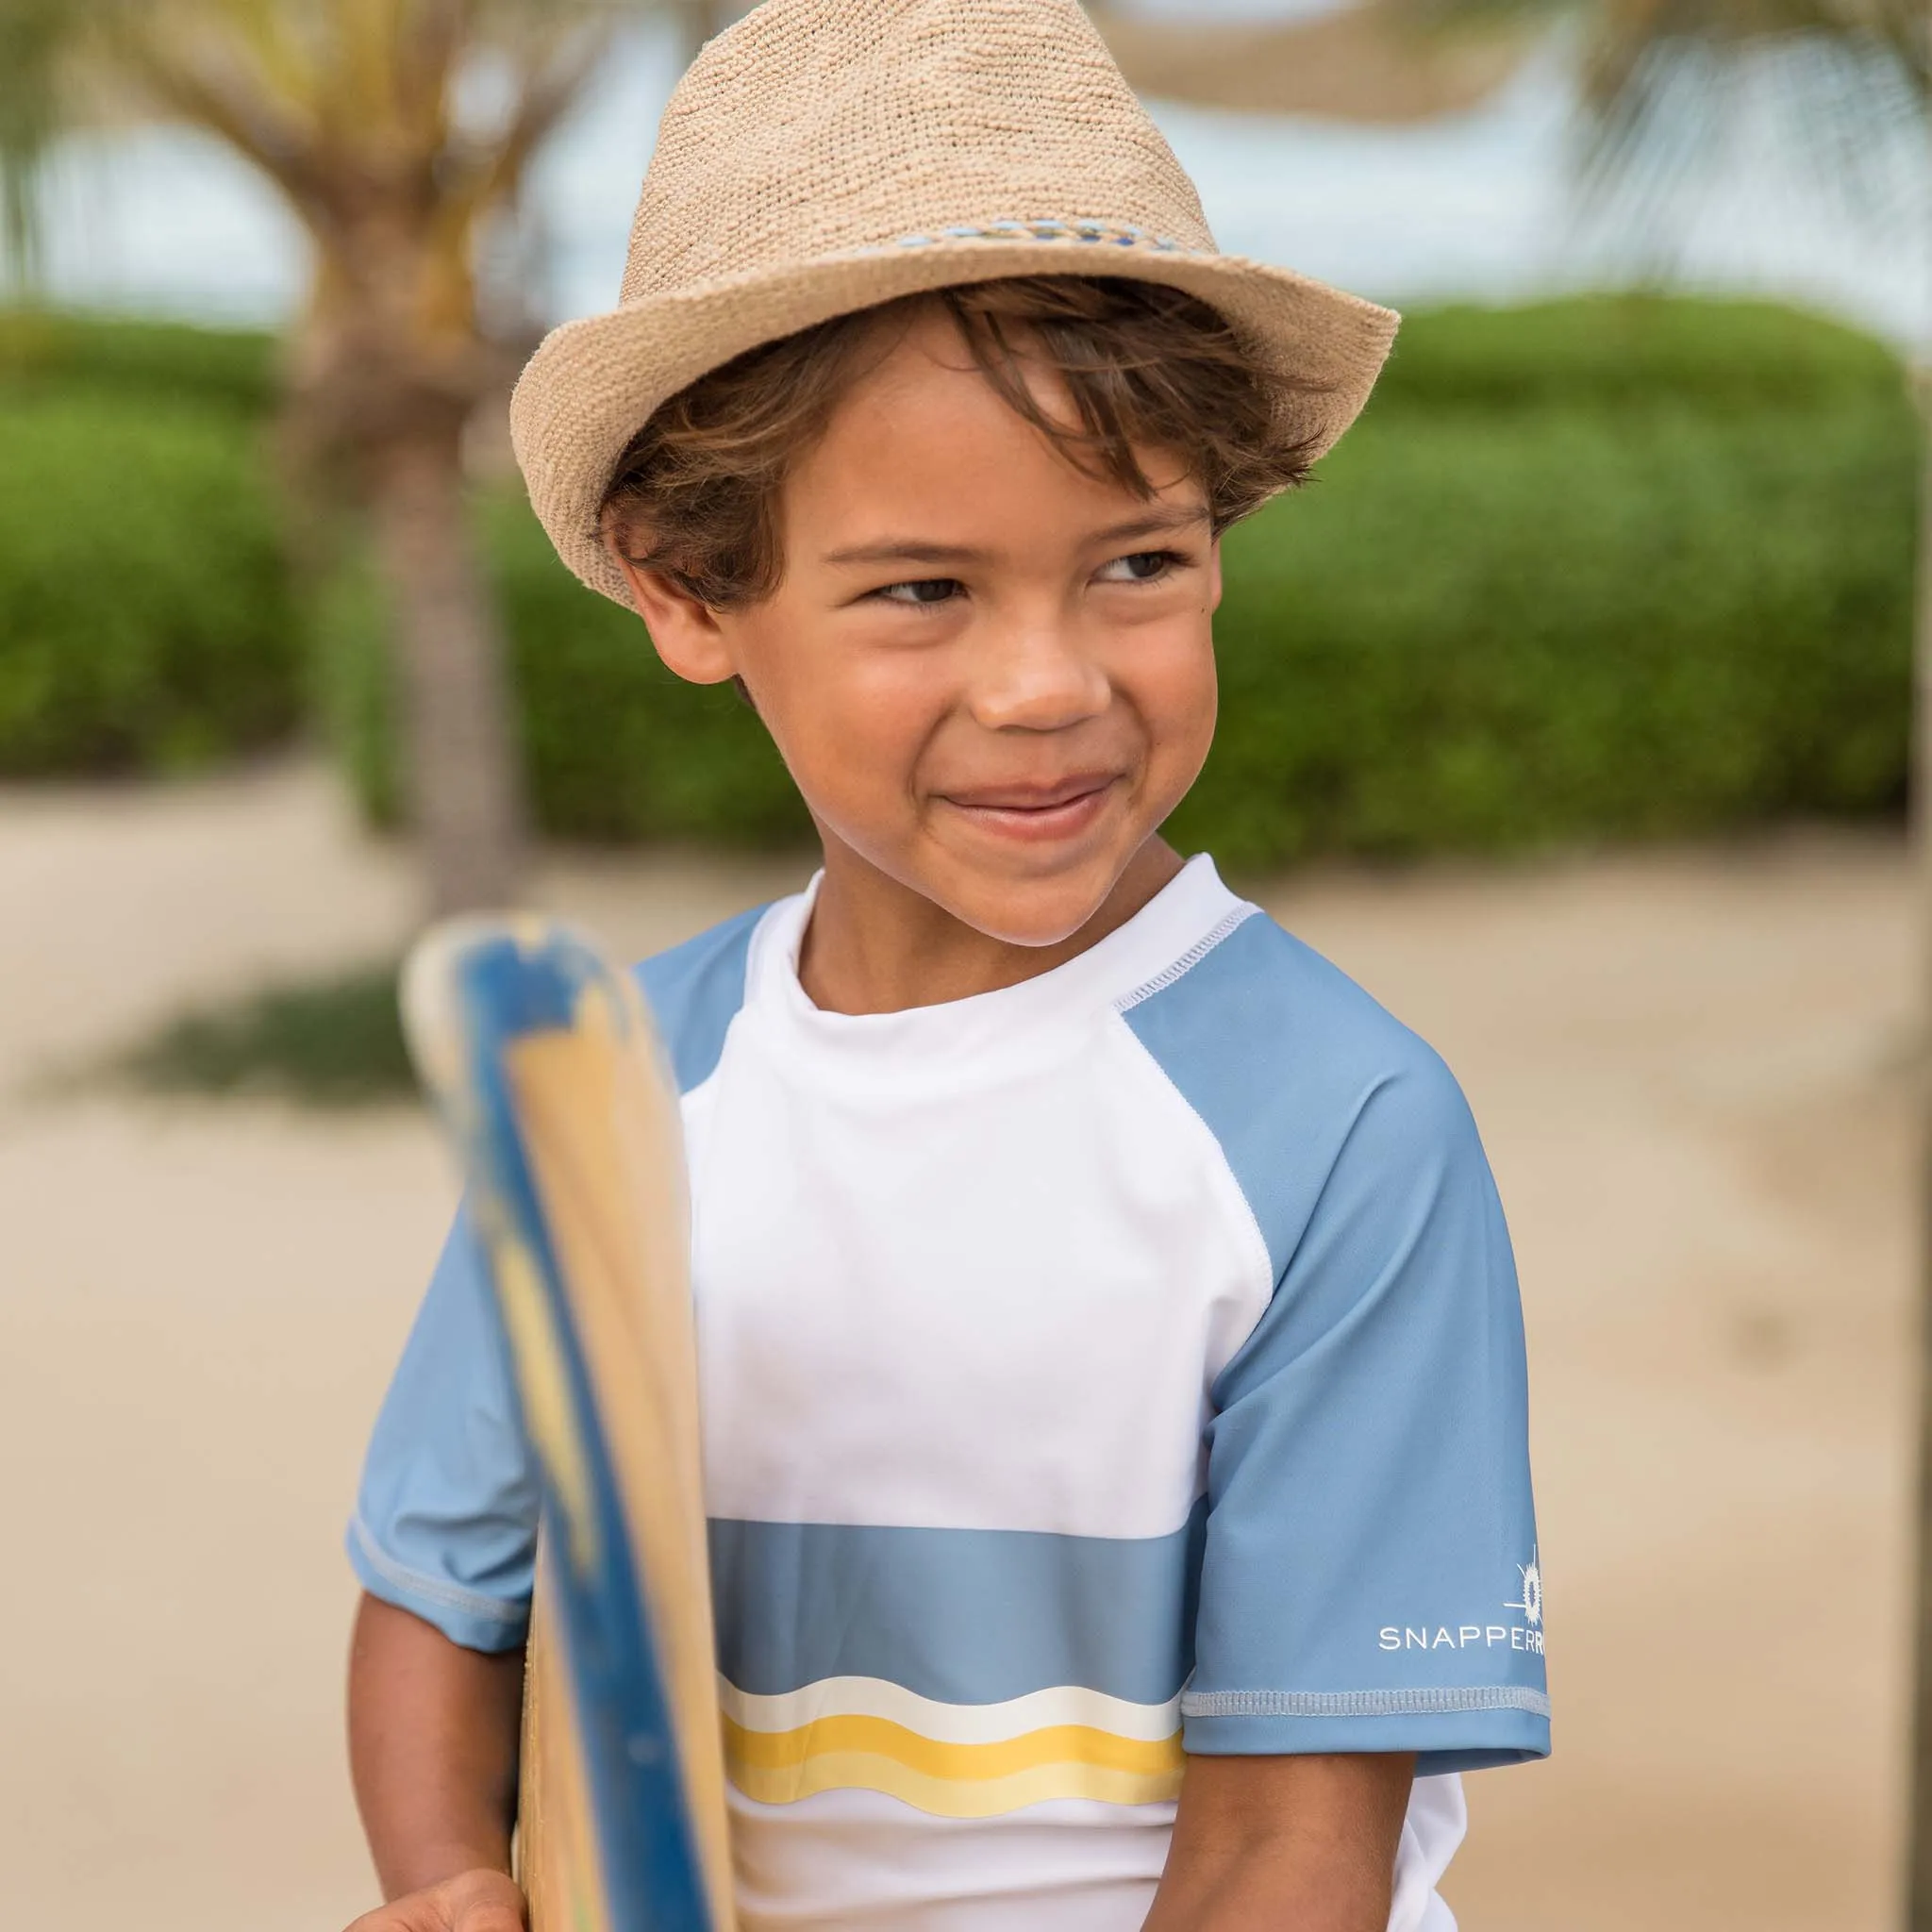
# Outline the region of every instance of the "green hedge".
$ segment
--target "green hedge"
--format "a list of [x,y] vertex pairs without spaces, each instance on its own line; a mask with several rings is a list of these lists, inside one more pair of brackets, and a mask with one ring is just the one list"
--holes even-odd
[[[1308,488],[1231,535],[1219,641],[1224,702],[1214,757],[1174,827],[1179,839],[1251,866],[1335,852],[1395,855],[1706,833],[1774,817],[1891,812],[1902,804],[1906,770],[1916,428],[1897,363],[1857,333],[1768,306],[1600,297],[1514,311],[1448,310],[1410,320],[1385,390]],[[659,668],[636,620],[574,584],[518,502],[488,507],[488,544],[511,624],[533,790],[546,828],[584,841],[689,839],[763,844],[808,836],[806,819],[758,724],[730,691],[684,688]],[[371,601],[340,629],[355,765],[366,801],[391,809]]]
[[[1905,782],[1917,430],[1896,360],[1858,333],[1768,305],[1588,297],[1507,311],[1456,308],[1411,316],[1371,410],[1307,490],[1232,535],[1220,641],[1225,702],[1214,759],[1176,823],[1177,836],[1253,865],[1324,851],[1399,853],[1701,833],[1777,816],[1894,812]],[[291,611],[253,423],[273,398],[274,346],[263,337],[39,316],[0,322],[0,773],[164,767],[223,755],[287,733],[300,709],[301,632],[320,630],[330,706],[358,793],[376,816],[393,818],[396,794],[378,600],[366,580],[344,578],[311,625]],[[574,584],[520,503],[500,494],[483,506],[483,532],[511,626],[533,790],[546,829],[587,841],[684,839],[766,844],[808,836],[804,815],[760,727],[732,691],[684,688],[659,669],[637,621]]]
[[186,325],[33,308],[0,310],[0,385],[71,393],[78,390],[123,397],[143,409],[155,402],[208,406],[234,413],[261,416],[273,409],[278,394],[279,346],[275,338],[266,332],[204,328]]
[[1904,409],[1874,406],[1725,418],[1672,405],[1618,413],[1575,408],[1463,420],[1384,411],[1364,422],[1324,466],[1319,482],[1229,538],[1227,596],[1218,626],[1224,721],[1207,773],[1176,820],[1176,836],[1251,864],[1326,851],[1401,854],[1703,833],[1774,817],[1886,812],[1902,805],[1907,759],[1916,426]]
[[288,736],[301,716],[305,673],[303,636],[253,426],[233,411],[81,388],[41,390],[0,382],[0,775],[181,770],[205,764]]
[[[499,495],[481,505],[486,547],[511,638],[524,741],[537,813],[545,829],[563,838],[607,843],[680,838],[753,846],[782,845],[809,836],[809,823],[771,741],[733,688],[687,686],[662,668],[638,618],[582,588],[563,569],[521,495]],[[364,812],[380,824],[395,824],[401,801],[390,733],[390,677],[381,643],[379,593],[365,571],[340,581],[322,612],[320,626],[330,724]]]
[[1707,414],[1824,408],[1864,402],[1896,409],[1905,396],[1900,362],[1883,344],[1854,329],[1773,303],[1616,294],[1580,296],[1508,308],[1454,305],[1407,317],[1370,408],[1375,415],[1407,408],[1562,407],[1652,408],[1674,400]]

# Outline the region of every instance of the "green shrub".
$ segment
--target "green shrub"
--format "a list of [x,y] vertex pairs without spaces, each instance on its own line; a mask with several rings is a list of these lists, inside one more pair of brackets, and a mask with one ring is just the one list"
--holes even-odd
[[[554,836],[598,842],[686,838],[749,846],[783,845],[809,836],[810,824],[768,736],[732,687],[689,687],[662,669],[637,617],[585,590],[564,570],[521,495],[502,495],[481,505],[482,529],[511,640],[525,758],[539,821]],[[347,773],[367,815],[383,825],[396,823],[402,803],[391,736],[390,678],[381,641],[381,599],[365,568],[346,574],[326,600],[321,626],[327,712]]]
[[244,1094],[279,1095],[308,1106],[354,1108],[408,1097],[418,1091],[397,1008],[400,962],[390,961],[340,973],[319,980],[271,987],[235,1002],[201,1008],[177,1018],[104,1065],[100,1071],[158,1091],[219,1096]]
[[204,764],[287,736],[302,710],[303,648],[271,493],[265,489],[255,427],[231,414],[175,403],[133,402],[129,396],[0,387],[0,774],[17,775],[176,770]]
[[658,837],[716,839],[754,847],[808,837],[810,824],[768,734],[733,686],[689,686],[663,669],[636,616],[582,588],[563,571],[530,511],[515,499],[496,504],[490,523],[491,549],[513,639],[529,769],[544,824],[573,838],[609,841]]
[[[1174,827],[1181,841],[1254,866],[1325,852],[1404,854],[1707,833],[1773,817],[1896,811],[1904,799],[1917,432],[1898,366],[1881,347],[1838,325],[1761,305],[1590,297],[1517,311],[1449,309],[1410,322],[1388,385],[1307,491],[1273,506],[1227,541],[1227,596],[1217,627],[1224,702],[1213,758]],[[485,523],[511,627],[533,791],[548,830],[586,841],[688,839],[765,843],[808,836],[808,824],[758,722],[729,690],[691,690],[659,669],[637,621],[571,580],[519,502],[494,502]],[[344,628],[355,772],[365,800],[393,810],[371,603]]]
[[1870,403],[1896,409],[1904,397],[1904,375],[1894,355],[1869,336],[1837,323],[1771,303],[1630,294],[1589,295],[1506,308],[1457,305],[1407,317],[1370,408],[1374,415],[1412,408],[1654,408],[1674,400],[1705,413],[1747,413]]
[[[1225,700],[1216,753],[1175,833],[1252,864],[1322,851],[1402,852],[1695,833],[1778,815],[1895,810],[1905,775],[1915,429],[1896,360],[1857,332],[1770,305],[1606,295],[1510,309],[1451,308],[1411,317],[1370,411],[1308,490],[1232,535],[1219,636]],[[287,734],[303,705],[298,639],[256,437],[275,392],[275,347],[266,336],[15,311],[0,327],[0,774],[169,769],[223,757]],[[690,690],[660,670],[636,621],[572,582],[518,501],[484,505],[486,542],[510,625],[534,794],[547,830],[586,840],[696,839],[766,845],[808,836],[804,812],[758,722],[729,690]],[[324,639],[321,691],[358,793],[376,818],[398,816],[379,595],[365,575],[347,574],[308,618]]]
[[143,408],[155,402],[206,405],[248,415],[264,415],[274,407],[278,391],[279,349],[276,338],[265,332],[204,328],[179,324],[30,308],[0,309],[0,386],[30,388],[39,392],[105,391],[136,402]]
[[1318,852],[1412,853],[1701,833],[1777,816],[1871,813],[1901,805],[1907,759],[1915,443],[1909,412],[1870,405],[1822,411],[1718,418],[1670,405],[1635,412],[1554,409],[1484,418],[1386,412],[1363,423],[1324,466],[1317,483],[1230,536],[1227,595],[1217,627],[1224,708],[1212,759],[1174,824],[1179,839],[1256,865]]

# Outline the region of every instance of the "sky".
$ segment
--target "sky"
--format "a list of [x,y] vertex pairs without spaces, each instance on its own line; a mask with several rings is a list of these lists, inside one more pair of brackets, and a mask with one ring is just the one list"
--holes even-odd
[[[1196,180],[1222,245],[1401,305],[1450,299],[1503,301],[1582,287],[1657,282],[1703,290],[1773,292],[1859,321],[1906,346],[1932,343],[1932,198],[1879,217],[1820,190],[1790,136],[1746,110],[1731,147],[1698,172],[1695,188],[1636,223],[1586,215],[1573,186],[1574,96],[1566,58],[1552,46],[1478,110],[1413,128],[1377,129],[1297,117],[1239,115],[1152,102],[1154,113]],[[44,186],[49,288],[61,300],[215,321],[275,322],[298,303],[308,269],[304,243],[270,189],[211,142],[184,129],[153,127],[68,139],[55,154]],[[627,39],[535,167],[528,197],[541,243],[531,306],[545,322],[603,308],[614,301],[636,190],[677,62],[669,36],[646,27]],[[1141,11],[1255,17],[1284,11],[1284,0],[1131,0]]]

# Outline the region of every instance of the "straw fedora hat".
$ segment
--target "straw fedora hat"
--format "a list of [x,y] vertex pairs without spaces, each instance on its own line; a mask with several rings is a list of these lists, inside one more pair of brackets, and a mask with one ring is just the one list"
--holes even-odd
[[637,210],[619,308],[555,330],[527,365],[512,400],[512,437],[535,509],[567,565],[591,587],[627,604],[625,585],[597,534],[599,507],[623,450],[666,398],[747,350],[843,313],[943,286],[1017,275],[1069,273],[1147,279],[1181,288],[1218,309],[1274,379],[1283,424],[1320,454],[1343,432],[1367,398],[1397,327],[1394,313],[1297,274],[1218,252],[1195,191],[1075,0],[769,0],[705,46],[668,105]]

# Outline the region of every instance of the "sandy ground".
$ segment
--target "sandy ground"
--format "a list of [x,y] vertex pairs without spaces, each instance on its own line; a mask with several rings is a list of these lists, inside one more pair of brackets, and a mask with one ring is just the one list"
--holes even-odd
[[[1530,1333],[1558,1756],[1551,1764],[1472,1780],[1475,1830],[1451,1888],[1469,1932],[1875,1932],[1888,1922],[1898,1835],[1910,1357],[1906,1068],[1911,974],[1904,856],[1883,841],[1799,838],[1738,852],[1649,855],[1495,872],[1307,875],[1257,888],[1274,910],[1436,1041],[1463,1077],[1485,1130],[1519,1242]],[[330,1932],[372,1901],[339,1743],[340,1661],[353,1591],[336,1546],[364,1435],[452,1201],[454,1180],[426,1125],[410,1111],[319,1118],[263,1104],[193,1106],[46,1090],[43,1080],[191,1001],[379,953],[408,926],[410,882],[396,855],[358,841],[324,781],[299,769],[163,792],[0,793],[0,1440],[13,1554],[0,1624],[0,1919],[42,1932]],[[541,892],[642,952],[790,884],[796,868],[658,859],[551,866]]]

